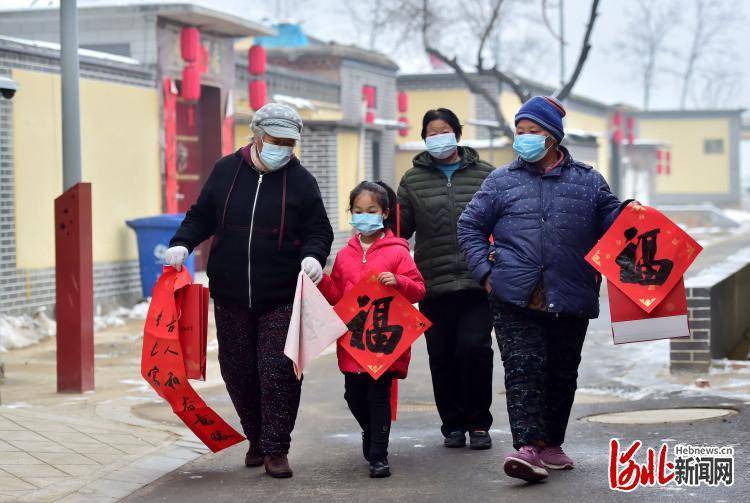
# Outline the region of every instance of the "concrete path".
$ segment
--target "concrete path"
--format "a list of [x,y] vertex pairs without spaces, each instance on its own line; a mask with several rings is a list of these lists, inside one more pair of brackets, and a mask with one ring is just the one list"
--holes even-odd
[[[735,446],[735,485],[731,487],[675,487],[639,489],[637,495],[647,501],[744,501],[750,488],[746,450],[750,439],[749,398],[731,400],[713,396],[685,381],[656,379],[665,361],[658,356],[666,347],[662,342],[614,347],[607,329],[608,312],[605,304],[603,317],[592,323],[584,353],[579,392],[572,414],[565,448],[578,461],[576,470],[553,473],[548,482],[532,486],[505,477],[501,468],[503,457],[512,447],[505,406],[501,365],[496,351],[494,380],[493,429],[494,448],[488,451],[450,450],[443,447],[433,399],[424,343],[421,339],[415,346],[409,378],[401,385],[400,415],[392,430],[390,455],[393,477],[382,480],[369,480],[366,462],[361,457],[359,430],[343,401],[343,380],[332,354],[315,361],[305,376],[302,405],[289,458],[296,474],[291,480],[275,480],[264,475],[262,468],[248,469],[242,465],[246,443],[217,454],[208,454],[132,494],[124,501],[208,501],[215,503],[234,501],[324,501],[494,502],[501,501],[623,501],[626,495],[608,489],[608,445],[613,436],[628,444],[638,438],[646,447],[684,443]],[[723,419],[663,424],[615,425],[588,422],[581,418],[596,413],[699,406],[734,408],[739,414]],[[210,389],[210,401],[236,426],[237,422],[223,387]],[[136,407],[136,414],[166,421],[173,420],[164,406],[148,404]],[[645,387],[636,385],[640,374]],[[645,452],[637,460],[644,462]]]
[[[142,320],[131,320],[124,326],[98,331],[95,336],[96,391],[80,395],[56,393],[55,366],[55,340],[51,337],[37,345],[4,353],[5,372],[0,409],[0,501],[25,501],[106,502],[115,501],[208,451],[194,435],[182,426],[148,421],[133,415],[131,409],[135,404],[161,401],[139,376]],[[215,387],[220,380],[208,384]],[[212,375],[219,375],[214,367]]]

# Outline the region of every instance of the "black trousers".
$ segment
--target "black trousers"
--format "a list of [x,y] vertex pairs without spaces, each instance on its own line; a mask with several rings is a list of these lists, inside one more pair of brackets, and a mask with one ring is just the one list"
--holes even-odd
[[426,339],[435,400],[442,423],[441,430],[446,437],[452,431],[488,430],[493,422],[491,413],[493,354],[491,337],[492,321],[488,298],[484,291],[465,290],[424,300],[420,304],[420,310],[433,324],[426,334]]
[[391,423],[390,393],[392,380],[392,376],[387,373],[376,380],[366,373],[359,374],[345,373],[345,399],[350,410],[364,432],[370,439],[370,460],[383,459],[387,457],[387,453]]
[[292,431],[296,421],[301,393],[301,381],[296,378],[291,360],[283,352],[293,305],[283,305],[262,313],[257,313],[245,307],[228,304],[215,303],[215,314],[221,374],[225,382],[228,393],[239,416],[243,430],[251,445],[258,447],[265,454],[286,454],[289,450]]
[[581,359],[581,353],[589,321],[585,319],[570,317],[559,317],[546,313],[529,310],[493,300],[492,305],[495,329],[505,371],[506,399],[514,447],[518,448],[524,445],[558,446],[563,443],[577,385],[578,369]]

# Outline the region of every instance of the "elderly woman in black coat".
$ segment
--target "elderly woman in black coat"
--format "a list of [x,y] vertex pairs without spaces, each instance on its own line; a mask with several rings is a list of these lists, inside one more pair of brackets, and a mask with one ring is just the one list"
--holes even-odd
[[245,460],[247,466],[264,466],[269,475],[280,478],[293,476],[287,457],[300,400],[301,382],[296,378],[291,361],[283,354],[298,274],[302,268],[317,284],[322,277],[322,268],[330,252],[333,234],[316,180],[293,154],[293,147],[300,138],[303,123],[296,111],[285,105],[271,103],[257,111],[251,124],[253,138],[249,144],[218,161],[179,229],[171,240],[165,263],[180,268],[191,251],[209,237],[215,236],[207,270],[211,295],[214,300],[221,373],[250,445]]

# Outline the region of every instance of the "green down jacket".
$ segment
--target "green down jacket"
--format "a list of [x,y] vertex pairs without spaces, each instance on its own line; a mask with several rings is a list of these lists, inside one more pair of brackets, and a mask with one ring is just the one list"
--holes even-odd
[[431,155],[426,150],[413,158],[413,167],[404,174],[398,189],[398,197],[400,205],[401,237],[408,239],[415,233],[415,261],[424,278],[427,289],[426,299],[462,290],[478,290],[482,287],[473,279],[457,241],[457,222],[462,213],[487,176],[494,170],[493,166],[481,160],[474,149],[467,147],[458,147],[462,164],[449,181],[446,176],[435,164]]

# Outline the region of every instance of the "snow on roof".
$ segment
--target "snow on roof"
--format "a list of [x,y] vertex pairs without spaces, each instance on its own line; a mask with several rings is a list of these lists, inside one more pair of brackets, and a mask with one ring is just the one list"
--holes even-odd
[[[88,49],[79,48],[78,52],[80,56],[124,64],[133,65],[141,65],[140,61],[129,57]],[[60,44],[57,43],[19,38],[0,35],[0,40],[4,40],[10,42],[40,49],[51,50],[56,52],[60,52]]]
[[651,139],[643,139],[635,138],[632,145],[641,146],[667,147],[671,145],[661,140]]
[[583,136],[596,137],[601,137],[605,135],[601,132],[593,131],[579,129],[569,128],[565,128],[565,135]]
[[279,103],[289,105],[297,109],[308,109],[312,110],[316,109],[316,105],[309,100],[302,98],[294,97],[282,94],[273,94],[273,101]]

